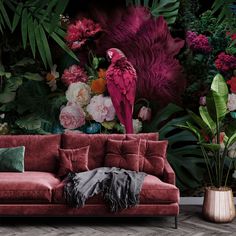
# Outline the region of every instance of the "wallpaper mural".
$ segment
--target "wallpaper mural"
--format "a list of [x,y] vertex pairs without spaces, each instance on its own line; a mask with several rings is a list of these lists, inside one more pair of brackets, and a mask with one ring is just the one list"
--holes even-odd
[[[177,184],[183,195],[199,196],[205,184],[209,182],[204,157],[198,144],[198,137],[202,138],[207,142],[224,145],[224,141],[236,128],[236,22],[234,1],[215,0],[207,2],[198,0],[190,1],[184,0],[134,1],[130,0],[102,1],[65,1],[26,0],[18,2],[11,0],[0,0],[0,134],[37,134],[60,133],[70,130],[88,133],[159,132],[160,138],[169,140],[168,158],[177,175]],[[211,125],[210,117],[202,116],[201,110],[208,108],[206,100],[211,89],[213,80],[216,76],[220,78],[216,86],[219,92],[224,83],[228,92],[223,124],[221,130],[220,140],[206,132],[200,124]],[[236,164],[234,160],[236,148],[233,144],[226,152],[226,165],[229,169],[228,176],[230,184],[234,186],[236,182]],[[199,110],[204,123],[199,123]],[[190,122],[196,120],[196,127]],[[217,103],[217,109],[223,107]],[[196,136],[196,128],[200,136]]]

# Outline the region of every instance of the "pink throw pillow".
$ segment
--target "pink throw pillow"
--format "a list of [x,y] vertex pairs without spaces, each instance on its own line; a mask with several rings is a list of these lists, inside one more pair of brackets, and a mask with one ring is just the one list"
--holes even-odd
[[140,145],[140,154],[139,171],[142,171],[152,175],[158,176],[162,176],[163,174],[164,166],[164,162],[166,158],[166,154],[167,150],[168,142],[167,140],[161,141],[141,140]]
[[113,167],[122,168],[129,170],[138,171],[139,169],[139,141],[137,140],[113,140],[109,139],[107,140],[106,151],[105,162],[105,166],[109,167]]
[[75,149],[59,149],[59,165],[58,176],[61,177],[62,177],[66,176],[69,172],[79,172],[88,171],[88,158],[89,146],[86,146],[81,148]]

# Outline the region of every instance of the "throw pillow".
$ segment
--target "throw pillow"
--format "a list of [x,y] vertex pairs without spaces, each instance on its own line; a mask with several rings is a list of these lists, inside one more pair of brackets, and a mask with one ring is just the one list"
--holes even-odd
[[81,148],[75,149],[59,149],[59,165],[58,176],[61,177],[62,177],[66,176],[69,172],[79,172],[88,171],[88,158],[89,146],[86,146]]
[[19,146],[21,147],[4,148],[0,148],[0,171],[3,172],[24,172],[24,161],[25,147],[23,146]]
[[152,175],[158,176],[158,177],[163,175],[164,166],[164,162],[166,158],[167,147],[168,145],[168,141],[157,141],[145,140],[141,140],[140,145],[140,154],[139,171],[142,171]]
[[121,168],[129,170],[138,171],[139,169],[139,141],[137,140],[128,140],[130,141],[124,140],[115,140],[109,139],[107,140],[106,151],[105,162],[105,166],[110,167],[114,167]]

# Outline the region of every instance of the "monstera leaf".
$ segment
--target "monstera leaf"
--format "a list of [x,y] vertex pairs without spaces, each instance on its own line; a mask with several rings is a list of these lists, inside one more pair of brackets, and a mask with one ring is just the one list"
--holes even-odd
[[31,115],[29,115],[20,119],[16,121],[16,123],[20,128],[28,130],[36,130],[41,128],[41,119],[33,114]]
[[6,78],[6,83],[2,92],[0,92],[0,103],[5,104],[11,102],[15,99],[16,93],[16,91],[18,88],[22,83],[22,79],[20,78],[16,78],[10,77],[12,78]]
[[161,111],[157,113],[153,120],[150,124],[145,124],[143,130],[145,132],[159,132],[160,139],[167,139],[169,144],[168,145],[168,152],[167,157],[169,162],[173,168],[176,174],[177,181],[177,185],[182,192],[189,190],[193,190],[202,186],[202,185],[206,171],[205,163],[200,149],[198,145],[196,145],[196,138],[190,131],[180,129],[175,125],[180,124],[186,124],[187,121],[191,121],[191,117],[181,108],[173,104],[170,104]]
[[142,5],[150,10],[151,13],[154,17],[163,16],[169,25],[175,23],[178,14],[180,3],[180,1],[178,0],[152,0],[154,1],[148,0],[143,0],[145,1],[137,0],[126,0],[126,4],[129,5],[134,5],[138,6]]

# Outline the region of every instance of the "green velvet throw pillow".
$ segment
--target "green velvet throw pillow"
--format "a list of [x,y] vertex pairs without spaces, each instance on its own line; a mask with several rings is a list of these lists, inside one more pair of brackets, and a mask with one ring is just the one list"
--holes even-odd
[[0,172],[24,172],[24,159],[25,147],[23,146],[19,146],[21,147],[5,148],[0,148]]

